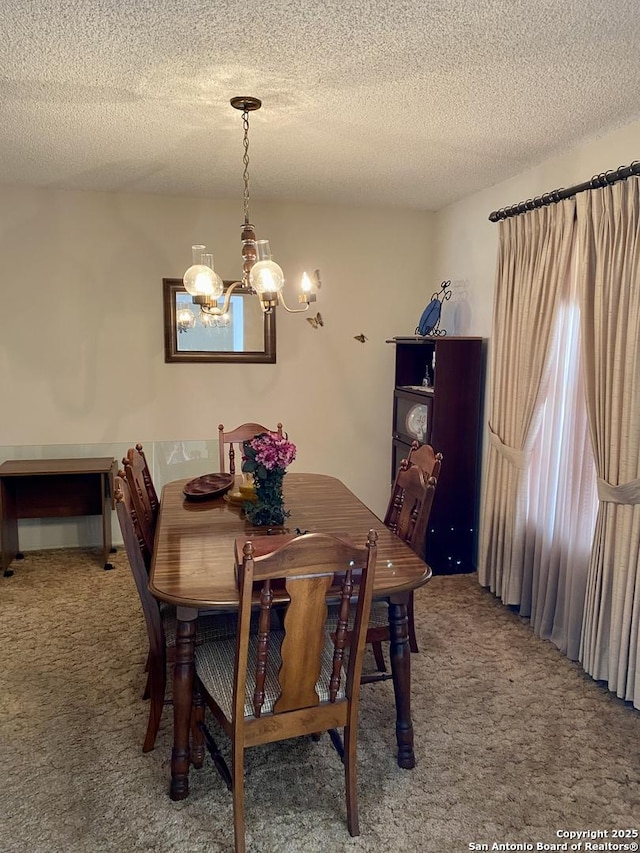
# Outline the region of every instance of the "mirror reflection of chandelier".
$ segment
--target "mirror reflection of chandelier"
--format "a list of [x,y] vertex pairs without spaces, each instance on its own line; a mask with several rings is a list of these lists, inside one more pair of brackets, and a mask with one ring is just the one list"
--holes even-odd
[[231,321],[230,311],[219,315],[205,313],[201,314],[200,321],[204,327],[211,328],[225,328],[229,326]]
[[196,323],[196,318],[194,313],[189,307],[178,307],[176,314],[176,322],[179,334],[186,332],[194,327]]
[[222,314],[215,314],[200,312],[199,317],[197,317],[192,309],[186,306],[182,306],[177,309],[176,316],[176,321],[178,332],[183,333],[195,328],[198,322],[205,328],[218,329],[230,327],[231,319],[231,315],[229,311]]
[[[244,186],[244,221],[241,234],[243,269],[242,280],[231,283],[225,290],[224,283],[214,269],[213,254],[206,252],[206,245],[193,245],[192,250],[192,263],[183,276],[184,287],[191,296],[194,304],[199,305],[201,318],[221,318],[227,315],[226,324],[220,321],[216,325],[228,325],[229,307],[232,293],[240,288],[245,292],[256,294],[265,313],[270,313],[279,305],[291,314],[307,311],[310,303],[316,301],[311,279],[307,273],[303,273],[298,301],[303,307],[295,309],[287,306],[283,295],[284,274],[280,266],[273,261],[268,240],[257,240],[255,230],[249,219],[249,112],[260,109],[261,101],[256,97],[244,96],[231,98],[231,107],[242,111],[243,126],[244,166],[243,176]],[[320,287],[319,270],[314,271],[315,286]],[[177,319],[179,331],[185,331],[193,326],[180,327],[180,311]],[[184,322],[190,322],[187,316]]]

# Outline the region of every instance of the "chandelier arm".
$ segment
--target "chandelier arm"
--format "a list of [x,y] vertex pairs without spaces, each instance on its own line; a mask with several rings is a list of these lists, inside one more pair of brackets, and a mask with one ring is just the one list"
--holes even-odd
[[225,292],[225,297],[223,305],[221,308],[216,305],[215,307],[201,304],[200,307],[202,313],[215,316],[219,316],[228,312],[232,295],[235,290],[243,284],[241,281],[237,281],[228,286]]
[[291,313],[302,313],[308,311],[310,306],[308,301],[302,308],[294,309],[296,308],[291,308],[286,304],[283,293],[281,291],[278,295],[278,304],[283,307],[286,312]]

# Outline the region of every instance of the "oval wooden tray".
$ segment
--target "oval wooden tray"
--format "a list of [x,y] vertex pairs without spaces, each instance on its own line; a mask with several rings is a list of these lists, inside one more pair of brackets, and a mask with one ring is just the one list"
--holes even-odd
[[233,475],[224,473],[213,473],[198,477],[190,481],[184,486],[183,491],[186,498],[192,500],[204,500],[213,498],[223,494],[229,490],[233,485],[234,479]]

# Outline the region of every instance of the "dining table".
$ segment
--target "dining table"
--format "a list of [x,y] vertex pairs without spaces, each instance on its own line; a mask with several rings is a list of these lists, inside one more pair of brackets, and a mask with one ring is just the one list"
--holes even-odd
[[269,534],[318,532],[349,536],[357,544],[365,544],[369,529],[375,529],[378,535],[374,598],[387,600],[390,632],[390,658],[396,708],[397,763],[400,767],[410,769],[415,766],[414,739],[411,711],[411,656],[408,637],[407,605],[411,591],[426,584],[431,576],[431,569],[360,500],[337,478],[323,474],[288,472],[284,479],[284,505],[290,514],[281,528],[256,527],[246,519],[241,505],[220,494],[195,500],[185,495],[186,479],[169,482],[162,489],[149,581],[149,590],[158,600],[176,605],[176,645],[173,672],[173,737],[170,792],[171,800],[184,800],[189,794],[189,769],[192,762],[190,732],[193,699],[196,622],[199,613],[238,611],[239,601],[235,564],[235,542],[237,538],[255,539]]

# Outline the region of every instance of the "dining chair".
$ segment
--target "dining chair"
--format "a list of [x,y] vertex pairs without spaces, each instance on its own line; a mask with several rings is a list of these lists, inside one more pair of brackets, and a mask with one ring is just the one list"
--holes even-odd
[[[407,543],[422,560],[425,556],[425,543],[429,518],[442,461],[442,455],[434,452],[432,447],[414,442],[406,460],[402,461],[394,482],[384,520],[384,524],[403,541]],[[383,603],[376,603],[367,641],[372,643],[376,664],[382,673],[387,669],[380,667],[381,658],[384,666],[381,642],[390,641],[387,606]],[[410,592],[407,608],[409,645],[412,652],[418,652],[414,613],[414,593]]]
[[[248,747],[305,735],[317,736],[326,730],[344,763],[347,825],[351,836],[359,835],[356,756],[358,707],[363,654],[375,572],[377,532],[370,530],[365,547],[329,534],[312,533],[294,537],[257,537],[255,541],[236,540],[240,608],[237,640],[228,639],[195,648],[196,683],[208,707],[232,742],[232,765],[230,774],[218,751],[213,761],[224,766],[233,793],[235,853],[245,853],[244,806],[244,752]],[[328,593],[339,599],[339,616],[333,636],[326,627]],[[351,600],[356,602],[347,670],[344,659]],[[260,600],[258,634],[250,635],[251,604],[255,596]],[[286,603],[284,621],[276,629],[270,619],[271,608],[278,602]],[[344,728],[344,741],[336,728]]]
[[[171,605],[161,605],[150,592],[148,586],[152,550],[147,547],[135,502],[125,472],[121,470],[114,479],[114,494],[118,519],[128,560],[134,579],[145,619],[149,646],[146,665],[147,679],[144,695],[150,702],[148,723],[143,745],[143,753],[153,749],[160,723],[165,699],[167,676],[167,663],[175,661],[176,629],[177,625],[175,607]],[[199,616],[196,628],[196,644],[236,635],[237,619],[235,614],[218,614]]]
[[[241,425],[232,430],[225,432],[223,424],[219,424],[218,428],[219,438],[219,457],[220,473],[226,473],[225,460],[225,456],[228,455],[229,461],[229,469],[228,473],[235,475],[235,452],[234,445],[237,445],[240,451],[240,456],[242,456],[242,442],[246,440],[252,439],[255,435],[266,432],[277,432],[281,437],[283,434],[283,428],[282,423],[278,423],[276,429],[272,430],[260,424],[250,422]],[[228,450],[225,454],[225,448],[228,444]]]
[[[417,441],[412,444],[407,458],[402,460],[392,488],[384,520],[385,526],[407,543],[422,560],[425,556],[425,542],[429,518],[442,462],[442,454],[436,453],[430,445],[420,445]],[[387,670],[382,644],[390,641],[388,601],[374,601],[371,610],[366,642],[371,645],[377,671],[363,675],[363,684],[391,678]],[[414,605],[414,595],[411,591],[407,605],[407,612],[409,645],[412,652],[419,652],[415,628]],[[330,621],[335,622],[336,617],[335,608],[330,607]]]
[[430,445],[421,445],[413,441],[407,458],[402,461],[393,485],[384,520],[384,524],[410,546],[422,560],[425,556],[425,546],[428,523],[442,462],[442,454],[436,453]]
[[[425,560],[426,552],[427,529],[440,473],[443,457],[441,453],[436,453],[431,445],[413,441],[406,461],[401,461],[401,467],[417,466],[422,471],[426,480],[426,493],[416,523],[409,531],[409,537],[405,538],[401,530],[393,530],[404,540],[421,559]],[[412,591],[409,599],[408,608],[408,627],[410,647],[412,652],[418,652],[414,615],[414,595]],[[389,526],[393,529],[394,522],[390,519]]]
[[129,448],[122,462],[124,473],[130,489],[145,547],[150,555],[153,547],[159,502],[150,471],[142,446],[139,442],[135,447]]

